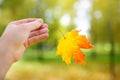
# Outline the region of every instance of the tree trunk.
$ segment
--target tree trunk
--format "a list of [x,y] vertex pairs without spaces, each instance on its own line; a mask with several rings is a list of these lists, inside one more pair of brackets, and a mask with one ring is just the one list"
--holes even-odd
[[110,66],[111,78],[112,76],[111,80],[115,80],[115,57],[114,46],[114,42],[111,38],[110,42],[111,46],[110,57]]
[[115,9],[114,5],[115,7],[114,0],[110,0],[108,11],[109,15],[108,21],[107,32],[108,30],[109,41],[111,45],[111,49],[109,54],[110,58],[110,70],[111,76],[111,80],[115,80],[116,76],[115,71],[115,52],[114,47],[115,49],[114,37],[112,27],[114,27],[113,24],[113,20],[112,22],[113,16],[113,12],[111,11]]
[[112,27],[112,22],[109,22],[108,25],[107,30],[108,28],[109,41],[111,45],[111,49],[109,54],[110,58],[110,70],[111,76],[111,80],[115,80],[115,57],[114,44],[115,46],[114,41]]

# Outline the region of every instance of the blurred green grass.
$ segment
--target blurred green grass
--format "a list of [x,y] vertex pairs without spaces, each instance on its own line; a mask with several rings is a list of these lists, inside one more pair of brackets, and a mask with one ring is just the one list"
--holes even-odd
[[[44,51],[29,48],[25,53],[24,57],[18,62],[14,64],[13,64],[8,73],[6,77],[6,80],[110,80],[111,78],[109,62],[109,58],[108,54],[97,54],[96,58],[91,57],[91,51],[86,51],[83,50],[84,53],[85,51],[86,56],[86,61],[88,65],[89,66],[84,66],[79,63],[80,64],[76,64],[72,58],[72,64],[70,65],[66,65],[62,60],[60,56],[56,56],[56,49],[50,50],[42,50]],[[116,80],[119,80],[120,78],[120,55],[118,54],[116,54],[115,57],[115,66]],[[44,59],[37,59],[38,54],[41,54],[42,52],[42,58]]]
[[[58,61],[45,62],[33,61],[29,62],[24,61],[20,61],[18,62],[14,64],[13,64],[6,77],[6,80],[110,80],[110,75],[111,77],[109,70],[109,64],[101,63],[95,62],[97,61],[91,62],[90,63],[89,61],[88,66],[84,66],[80,64],[78,64],[72,63],[71,65],[67,65],[64,63],[59,61],[57,62]],[[119,80],[120,72],[120,68],[119,70],[120,64],[116,64],[116,68],[115,66],[116,72],[116,80]]]
[[[24,55],[22,60],[29,61],[40,61],[44,62],[47,61],[45,62],[53,61],[57,61],[62,62],[61,56],[57,56],[56,53],[56,48],[55,48],[52,50],[44,50],[42,51],[38,49],[33,49],[31,48],[27,50]],[[109,63],[110,62],[110,58],[109,53],[106,52],[102,53],[104,52],[98,53],[97,53],[95,57],[92,56],[93,52],[92,54],[92,50],[82,50],[86,56],[86,58],[85,58],[87,62],[93,62],[94,61],[102,63]],[[120,64],[120,54],[115,54],[114,59],[115,59],[114,62],[118,64]],[[43,58],[39,60],[39,56]],[[74,64],[73,58],[72,61]]]

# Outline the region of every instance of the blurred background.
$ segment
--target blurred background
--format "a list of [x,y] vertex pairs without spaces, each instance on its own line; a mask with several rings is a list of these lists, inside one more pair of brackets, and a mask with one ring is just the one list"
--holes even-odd
[[[28,48],[23,57],[20,61],[12,65],[6,77],[6,80],[120,80],[120,0],[0,0],[0,34],[1,36],[8,23],[14,20],[15,20],[34,17],[41,18],[47,23],[48,23],[50,32],[49,38],[44,41],[34,45]],[[71,29],[83,30],[79,33],[87,36],[87,37],[94,46],[94,48],[89,50],[82,50],[86,55],[86,61],[88,65],[89,66],[84,66],[79,63],[79,64],[74,63],[74,60],[71,65],[66,65],[62,60],[60,56],[56,56],[56,49],[58,42],[58,41],[62,36],[63,38],[62,33],[64,34],[67,32],[73,30]]]

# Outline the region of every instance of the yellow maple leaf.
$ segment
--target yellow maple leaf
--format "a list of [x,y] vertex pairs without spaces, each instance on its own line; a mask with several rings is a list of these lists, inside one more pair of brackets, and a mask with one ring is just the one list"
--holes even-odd
[[92,48],[92,45],[91,44],[84,35],[79,35],[78,32],[80,31],[75,30],[71,30],[73,31],[66,33],[68,34],[64,34],[66,35],[60,39],[57,47],[57,55],[61,55],[62,56],[62,60],[65,61],[66,64],[71,64],[71,58],[74,58],[75,62],[79,63],[77,62],[79,62],[85,65],[86,65],[86,63],[84,59],[85,59],[85,55],[83,53],[80,49],[80,48],[84,48],[87,49]]

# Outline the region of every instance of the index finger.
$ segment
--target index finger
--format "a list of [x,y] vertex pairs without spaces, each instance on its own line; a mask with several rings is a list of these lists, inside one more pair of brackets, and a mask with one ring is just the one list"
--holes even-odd
[[36,20],[38,20],[42,22],[43,22],[43,20],[38,18],[26,18],[28,19],[24,19],[11,22],[17,24],[29,23],[27,22],[32,22]]

